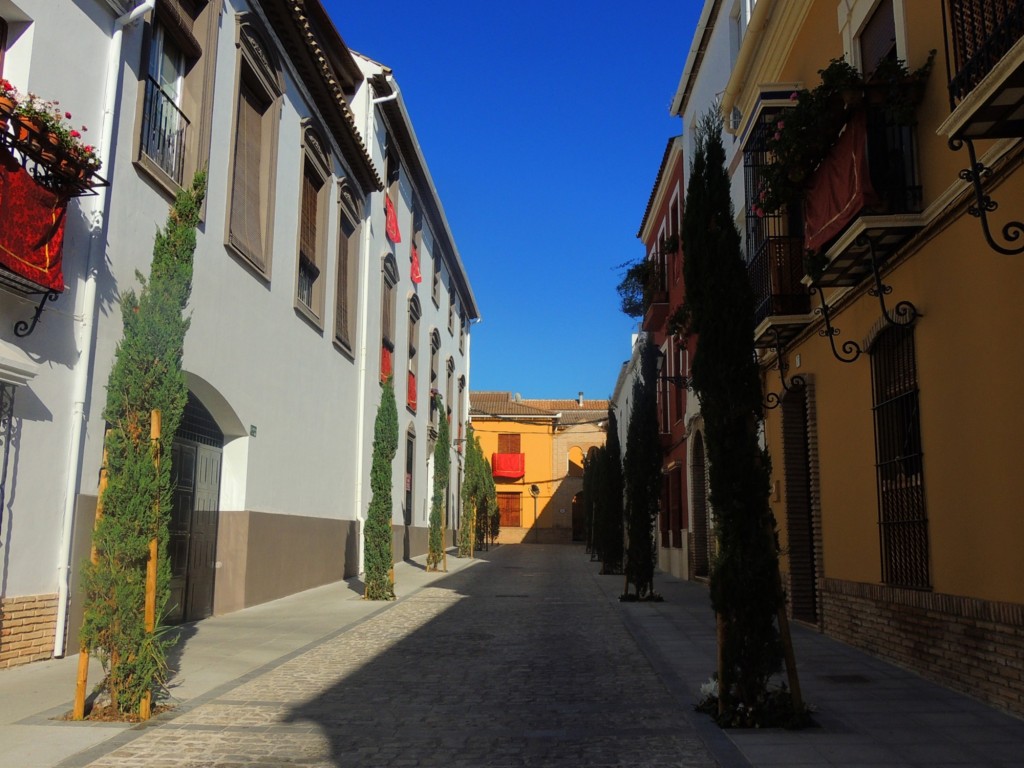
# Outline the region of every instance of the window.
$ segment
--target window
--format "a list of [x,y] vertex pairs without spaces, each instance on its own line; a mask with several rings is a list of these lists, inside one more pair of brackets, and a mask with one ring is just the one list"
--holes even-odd
[[413,495],[416,438],[414,431],[410,428],[406,437],[405,491],[403,516],[405,525],[411,525],[413,521]]
[[[440,306],[440,295],[442,278],[441,273],[441,261],[440,252],[432,253],[432,267],[433,271],[432,278],[432,296],[435,306]],[[435,250],[437,249],[435,240]]]
[[[675,422],[685,419],[685,388],[682,384],[682,378],[677,378],[673,381],[674,393],[674,398]],[[686,349],[684,345],[677,340],[673,344],[675,353],[674,356],[674,375],[677,377],[685,377],[687,373],[685,365],[685,359]]]
[[381,333],[381,380],[383,381],[392,376],[394,372],[393,359],[393,354],[395,350],[395,287],[398,281],[398,274],[396,261],[393,253],[387,253],[382,264]]
[[417,409],[417,371],[418,363],[417,354],[419,334],[419,324],[421,313],[421,306],[418,297],[414,295],[409,299],[408,314],[408,349],[407,406],[414,414]]
[[8,29],[8,25],[6,20],[0,17],[0,76],[3,76],[4,67],[4,63],[7,47]]
[[465,376],[460,376],[458,382],[458,397],[457,412],[458,423],[457,436],[459,441],[457,444],[457,449],[459,453],[463,452],[465,440],[464,427],[465,423],[464,406],[466,382]]
[[466,329],[468,322],[464,312],[460,315],[459,332],[459,351],[463,353],[465,352],[465,345]]
[[326,260],[327,204],[330,188],[327,181],[330,176],[330,163],[323,149],[323,144],[315,131],[308,125],[304,129],[302,173],[299,216],[298,259],[296,282],[296,307],[319,326],[322,322],[324,301],[324,281],[321,276]]
[[237,98],[234,126],[227,242],[230,248],[263,275],[269,278],[274,203],[273,194],[276,160],[276,149],[282,87],[278,71],[270,58],[270,50],[248,23],[242,22],[239,29],[239,63],[237,71]]
[[506,493],[498,492],[497,497],[498,506],[500,517],[500,524],[502,528],[515,527],[521,527],[521,493]]
[[455,364],[454,359],[450,357],[447,362],[446,367],[447,373],[446,384],[445,405],[447,410],[446,414],[449,424],[450,424],[453,411],[452,404],[453,401]]
[[[430,339],[431,348],[430,363],[430,390],[432,394],[439,390],[439,362],[441,342],[439,333],[436,328],[431,330]],[[431,402],[430,419],[432,424],[436,426],[438,415],[434,400],[432,396]]]
[[502,433],[498,435],[498,453],[507,453],[516,454],[521,453],[521,435],[516,433]]
[[449,287],[449,299],[448,322],[449,335],[454,335],[454,326],[456,314],[456,301],[454,291],[454,286],[452,283]]
[[881,333],[871,347],[871,364],[876,453],[876,468],[882,572],[882,581],[890,585],[914,588],[929,588],[929,552],[927,518],[924,493],[918,388],[913,327],[890,326]]
[[136,117],[139,128],[134,161],[169,195],[175,194],[180,187],[188,184],[196,171],[208,166],[212,115],[213,83],[219,10],[203,0],[158,0],[148,25],[142,65],[139,69],[139,85]]
[[861,68],[867,78],[871,74],[882,60],[891,58],[895,59],[897,55],[895,23],[893,0],[882,0],[874,11],[861,32],[859,41]]
[[343,179],[339,181],[339,227],[335,308],[335,341],[346,353],[353,354],[353,339],[356,314],[356,292],[358,269],[358,261],[362,210],[362,206],[358,204],[347,181]]

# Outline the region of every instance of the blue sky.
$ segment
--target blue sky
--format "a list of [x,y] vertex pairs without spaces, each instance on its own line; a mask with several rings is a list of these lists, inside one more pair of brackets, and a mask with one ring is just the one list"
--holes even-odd
[[615,288],[622,274],[616,267],[644,253],[636,236],[668,138],[681,132],[682,122],[668,113],[702,5],[701,0],[560,2],[525,0],[513,3],[394,0],[375,4],[323,0],[347,46],[393,68],[472,285],[483,320],[472,328],[470,389],[519,391],[526,398],[609,397],[638,323],[619,312]]

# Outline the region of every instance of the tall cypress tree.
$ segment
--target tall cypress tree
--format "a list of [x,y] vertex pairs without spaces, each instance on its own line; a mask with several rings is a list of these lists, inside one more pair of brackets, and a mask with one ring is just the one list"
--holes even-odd
[[473,553],[473,540],[476,533],[477,519],[477,501],[483,494],[482,485],[479,478],[482,455],[479,444],[470,425],[466,431],[464,471],[461,493],[462,503],[462,517],[460,523],[458,539],[458,557],[471,557]]
[[658,434],[656,389],[655,385],[657,374],[656,361],[657,349],[649,339],[642,343],[640,374],[634,379],[632,395],[632,410],[628,429],[624,468],[627,542],[625,559],[626,591],[623,597],[632,599],[629,593],[629,584],[634,585],[636,592],[635,599],[656,599],[653,586],[653,576],[656,563],[655,525],[659,508],[661,479],[661,452]]
[[698,335],[692,370],[692,383],[700,402],[705,429],[711,504],[714,511],[719,550],[709,577],[712,606],[724,624],[723,665],[719,690],[728,711],[754,712],[764,700],[769,678],[781,668],[782,651],[774,621],[783,598],[777,585],[778,555],[774,534],[774,520],[769,507],[769,467],[767,455],[759,445],[758,432],[763,415],[760,384],[753,344],[753,296],[741,252],[741,240],[733,219],[729,183],[721,137],[721,118],[714,109],[701,119],[688,185],[683,225],[684,273],[687,295],[683,314],[687,331]]
[[450,427],[446,416],[442,397],[438,394],[434,400],[440,420],[438,438],[434,448],[434,484],[429,526],[428,551],[427,565],[429,570],[437,570],[444,557],[444,546],[442,526],[442,516],[450,475]]
[[624,511],[623,503],[624,485],[622,458],[616,415],[613,409],[608,410],[608,429],[604,454],[603,521],[601,525],[601,554],[604,573],[620,573],[622,566],[623,551]]
[[[156,234],[149,280],[136,273],[142,287],[138,296],[130,288],[120,297],[124,330],[108,380],[104,417],[109,425],[105,440],[108,484],[102,496],[103,515],[98,521],[92,536],[97,558],[85,568],[86,609],[80,637],[85,648],[101,655],[108,672],[105,684],[118,711],[125,714],[138,712],[141,699],[165,682],[167,641],[158,633],[146,633],[144,609],[149,542],[155,538],[158,544],[156,617],[160,621],[169,595],[169,565],[166,551],[171,504],[170,473],[171,446],[187,400],[188,390],[181,364],[185,336],[191,322],[185,313],[191,290],[196,231],[206,187],[206,173],[197,173],[191,186],[180,191],[163,230]],[[156,472],[150,437],[151,411],[161,411],[160,453],[163,457]]]
[[364,530],[365,578],[364,598],[374,600],[389,600],[394,598],[394,589],[389,576],[393,563],[392,536],[392,484],[393,462],[398,446],[398,419],[393,380],[390,376],[382,386],[380,403],[375,421],[375,425],[370,484],[372,494]]

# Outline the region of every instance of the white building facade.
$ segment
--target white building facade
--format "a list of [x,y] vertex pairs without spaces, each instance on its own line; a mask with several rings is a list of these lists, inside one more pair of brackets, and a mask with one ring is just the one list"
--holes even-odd
[[[424,553],[431,456],[430,329],[439,330],[437,388],[451,407],[454,438],[467,411],[470,324],[479,311],[421,153],[403,150],[401,167],[414,198],[394,200],[402,242],[388,238],[386,216],[388,138],[415,136],[399,95],[384,103],[364,61],[352,55],[317,0],[60,0],[57,14],[52,0],[0,0],[4,51],[0,74],[20,90],[59,101],[96,143],[109,185],[68,203],[63,242],[63,293],[33,292],[24,280],[0,280],[0,380],[4,383],[0,601],[0,668],[75,650],[82,606],[75,572],[88,555],[102,452],[106,384],[122,329],[119,295],[148,273],[155,231],[164,224],[173,196],[200,169],[208,169],[207,194],[198,235],[184,360],[191,397],[174,448],[175,509],[171,521],[172,622],[228,612],[360,573],[374,421],[380,397],[382,335],[391,311],[391,360],[404,433],[415,437],[411,464],[401,449],[395,463],[395,513],[396,559]],[[411,364],[407,325],[419,297],[417,354]],[[410,245],[416,232],[423,232],[418,255],[424,283],[413,282]],[[454,523],[461,470],[454,444],[450,512]],[[403,409],[409,373],[418,375],[414,405]],[[410,199],[422,201],[416,230]]]

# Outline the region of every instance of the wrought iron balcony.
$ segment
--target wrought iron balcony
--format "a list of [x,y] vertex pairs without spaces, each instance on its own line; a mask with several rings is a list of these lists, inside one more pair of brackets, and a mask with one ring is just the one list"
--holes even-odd
[[157,81],[150,77],[146,80],[146,88],[141,140],[143,152],[151,159],[176,183],[180,185],[183,177],[186,135],[189,120],[174,102],[170,95],[165,92]]
[[972,139],[1014,137],[1024,136],[1024,42],[1024,5],[1017,0],[947,0],[943,5],[946,34],[946,45],[950,106],[952,112],[963,103],[964,111],[954,122],[952,135]]
[[[820,255],[810,277],[820,286],[851,286],[859,284],[873,269],[871,259],[876,259],[878,266],[921,227],[922,191],[919,179],[914,125],[893,123],[883,104],[868,103],[849,122],[844,133],[812,177],[807,194],[806,219],[806,247]],[[874,254],[869,254],[868,239]]]
[[799,325],[805,325],[807,321],[804,317],[810,312],[808,289],[800,282],[804,274],[803,261],[803,237],[773,236],[764,239],[748,264],[748,274],[754,295],[754,314],[755,324],[759,329],[766,321],[775,322],[784,317],[791,318]]
[[642,328],[647,331],[654,331],[662,329],[666,322],[669,314],[668,271],[665,255],[655,251],[648,262],[650,267],[644,287],[644,302],[646,309]]

